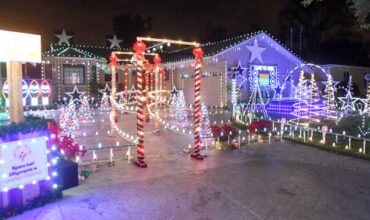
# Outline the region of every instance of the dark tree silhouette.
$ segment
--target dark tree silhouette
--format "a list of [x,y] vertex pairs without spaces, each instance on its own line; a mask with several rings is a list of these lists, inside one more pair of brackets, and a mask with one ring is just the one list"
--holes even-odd
[[113,19],[113,29],[114,33],[116,33],[119,38],[123,39],[123,43],[124,47],[132,47],[132,46],[135,41],[137,36],[145,36],[149,34],[150,34],[151,29],[152,19],[151,17],[145,18],[144,17],[140,15],[122,14],[123,15],[115,16]]
[[214,42],[219,40],[223,40],[227,38],[228,36],[227,28],[226,27],[221,25],[219,26],[211,26],[208,24],[204,35],[205,35],[202,40],[204,42]]
[[290,0],[288,6],[281,13],[279,19],[280,26],[279,33],[279,38],[283,41],[285,45],[290,45],[290,29],[293,28],[293,47],[298,54],[298,51],[300,38],[299,33],[302,25],[302,57],[309,61],[317,63],[331,63],[352,64],[363,65],[369,62],[367,56],[370,48],[366,48],[361,38],[361,32],[355,28],[356,24],[356,19],[350,12],[345,3],[346,0],[326,0],[322,2],[314,2],[307,8],[301,5],[300,1]]

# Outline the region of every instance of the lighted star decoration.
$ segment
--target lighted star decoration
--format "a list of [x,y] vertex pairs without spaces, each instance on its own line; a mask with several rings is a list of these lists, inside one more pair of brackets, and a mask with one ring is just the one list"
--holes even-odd
[[111,39],[106,39],[111,43],[110,48],[111,49],[115,47],[119,49],[121,49],[120,44],[122,41],[123,40],[118,39],[116,35],[114,34],[113,38]]
[[[340,82],[341,81],[336,81],[332,80],[332,85],[334,93],[335,92],[337,92],[337,88],[338,90],[337,86]],[[321,83],[325,85],[325,89],[328,85],[328,81],[322,81]]]
[[69,97],[70,95],[71,100],[81,102],[82,98],[80,97],[82,96],[87,92],[80,92],[75,84],[73,91],[71,92],[65,92],[65,95],[66,93]]
[[368,103],[368,99],[366,98],[362,98],[364,99],[359,99],[359,102],[363,103],[361,104],[360,105],[361,108],[359,108],[360,114],[364,114],[363,113],[368,111],[369,106]]
[[274,95],[273,96],[275,100],[277,95],[281,96],[282,91],[282,87],[280,85],[280,81],[279,83],[278,81],[277,86],[274,90],[273,88]]
[[257,40],[255,38],[253,45],[249,46],[251,45],[246,45],[246,46],[251,53],[250,63],[251,63],[256,59],[260,61],[262,63],[263,63],[262,54],[266,49],[267,48],[259,47]]
[[358,98],[353,98],[351,92],[349,91],[347,91],[347,93],[345,97],[338,97],[338,98],[342,103],[341,110],[350,111],[354,111],[356,110],[355,103],[360,99]]
[[99,92],[102,94],[106,93],[109,97],[111,90],[109,87],[108,83],[106,83],[104,89],[99,89]]
[[171,92],[169,93],[171,93],[171,97],[172,97],[176,96],[176,98],[179,92],[177,91],[175,86],[174,86]]
[[228,74],[230,79],[238,79],[238,87],[241,88],[243,84],[247,81],[247,79],[244,74],[244,72],[248,69],[242,66],[240,62],[239,62],[237,67],[232,67],[228,69]]
[[59,40],[58,45],[62,45],[64,43],[69,46],[70,44],[69,40],[74,37],[72,36],[74,35],[67,35],[65,30],[63,29],[61,34],[57,34],[55,35]]

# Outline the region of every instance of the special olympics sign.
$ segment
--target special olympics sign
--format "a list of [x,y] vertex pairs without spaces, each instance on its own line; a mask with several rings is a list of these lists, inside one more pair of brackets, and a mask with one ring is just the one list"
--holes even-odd
[[0,143],[0,169],[1,173],[0,184],[1,189],[11,189],[19,187],[20,185],[24,185],[46,179],[48,175],[47,158],[47,148],[46,141],[44,137],[38,137],[36,138],[26,139],[12,142]]
[[39,35],[29,34],[25,33],[15,32],[0,30],[0,61],[12,61],[33,62],[37,62],[37,63],[41,62],[41,36]]

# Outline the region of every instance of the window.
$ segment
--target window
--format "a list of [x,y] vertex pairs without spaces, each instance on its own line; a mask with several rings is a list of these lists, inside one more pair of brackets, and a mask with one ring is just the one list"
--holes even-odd
[[6,63],[4,62],[0,62],[0,77],[4,79],[8,78],[7,77],[7,72],[5,71],[7,71],[6,67]]
[[85,83],[85,70],[84,65],[74,65],[64,64],[63,67],[63,75],[64,79],[63,81],[65,85],[84,85]]
[[343,81],[348,81],[349,79],[349,72],[347,71],[343,73]]
[[[105,83],[106,82],[111,82],[112,80],[112,74],[104,74]],[[118,74],[116,74],[116,82],[118,82]]]
[[45,71],[44,69],[45,73],[45,79],[52,80],[52,64],[45,64]]
[[105,82],[111,82],[112,80],[112,75],[110,74],[104,74],[104,78]]
[[170,79],[170,74],[168,70],[166,73],[165,71],[165,76],[164,80],[167,81],[171,80]]
[[366,88],[369,80],[367,78],[368,73],[365,72],[363,75],[364,79],[363,81],[364,83],[364,87]]

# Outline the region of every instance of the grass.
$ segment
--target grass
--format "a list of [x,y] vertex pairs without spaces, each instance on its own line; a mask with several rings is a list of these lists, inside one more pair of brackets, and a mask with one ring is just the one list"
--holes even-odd
[[237,121],[233,118],[230,118],[230,122],[232,126],[236,127],[242,130],[246,130],[248,129],[248,125],[246,125],[242,123]]
[[353,139],[351,141],[351,149],[346,149],[346,145],[348,145],[348,138],[338,137],[338,142],[333,147],[332,145],[335,141],[335,135],[328,133],[326,136],[326,143],[325,145],[320,142],[322,138],[322,134],[314,131],[312,141],[308,141],[308,134],[306,137],[306,142],[304,143],[303,137],[299,138],[299,131],[295,131],[295,137],[293,140],[292,136],[284,136],[283,138],[290,141],[310,146],[327,151],[337,153],[348,156],[350,156],[370,161],[370,146],[369,148],[370,143],[367,143],[366,150],[366,155],[358,150],[363,147],[363,140]]

